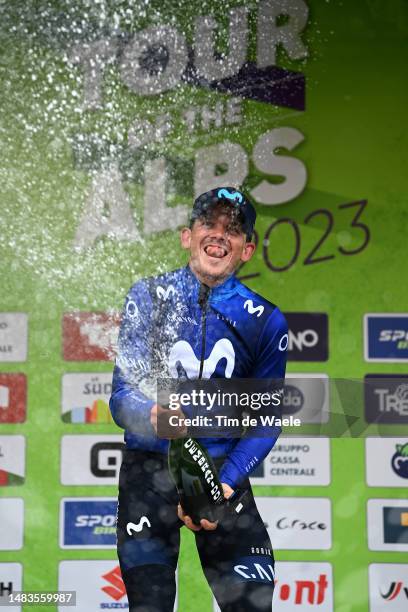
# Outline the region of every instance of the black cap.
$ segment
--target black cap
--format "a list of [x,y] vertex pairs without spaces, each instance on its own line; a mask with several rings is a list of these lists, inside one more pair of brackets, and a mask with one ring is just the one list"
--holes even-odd
[[242,228],[248,239],[252,238],[256,219],[256,212],[253,205],[243,193],[232,187],[221,187],[204,193],[197,197],[194,202],[191,217],[192,222],[207,213],[210,208],[220,203],[226,204],[241,213],[242,217]]

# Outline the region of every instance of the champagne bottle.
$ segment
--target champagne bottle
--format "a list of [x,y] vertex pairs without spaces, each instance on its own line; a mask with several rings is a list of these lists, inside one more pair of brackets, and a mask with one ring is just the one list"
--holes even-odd
[[208,452],[197,440],[188,437],[171,440],[168,457],[169,469],[179,494],[181,506],[186,514],[191,517],[195,524],[199,525],[201,519],[206,519],[212,522],[218,520],[221,515],[223,506],[225,502],[222,486],[219,479],[216,468]]

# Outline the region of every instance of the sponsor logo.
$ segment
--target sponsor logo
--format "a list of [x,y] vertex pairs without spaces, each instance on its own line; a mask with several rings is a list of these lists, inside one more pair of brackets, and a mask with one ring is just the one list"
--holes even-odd
[[251,475],[252,484],[276,485],[330,485],[330,440],[325,437],[294,437],[289,438],[281,437],[264,461]]
[[329,420],[329,377],[325,374],[295,374],[291,373],[287,375],[282,402],[282,411],[284,415],[291,415],[298,414],[302,423],[327,423]]
[[26,313],[0,313],[0,362],[21,362],[26,361],[27,357],[28,333],[28,317]]
[[408,551],[408,505],[406,500],[392,499],[370,499],[367,504],[367,516],[368,542],[370,550],[404,552]]
[[[267,558],[260,556],[257,557],[243,557],[239,564],[234,565],[234,572],[246,580],[261,582],[274,582],[274,567],[269,563]],[[258,562],[257,562],[253,559],[258,559]]]
[[244,309],[245,309],[251,314],[255,314],[255,312],[258,318],[263,314],[264,310],[264,306],[260,305],[259,305],[255,307],[253,301],[249,299],[245,301],[244,305]]
[[[178,378],[180,371],[189,379],[197,379],[200,371],[200,361],[195,355],[191,345],[186,341],[182,340],[175,343],[170,351],[169,358],[169,367],[172,378]],[[225,378],[231,378],[235,364],[235,353],[234,348],[230,340],[226,338],[222,338],[216,342],[208,358],[204,360],[204,364],[202,377],[206,379],[210,378],[215,371],[220,361],[226,359],[225,372]]]
[[151,524],[149,520],[146,516],[142,516],[138,523],[129,522],[126,527],[127,533],[131,536],[133,532],[140,533],[143,529],[146,524],[149,529],[151,526]]
[[70,423],[84,423],[88,424],[97,423],[112,423],[113,421],[109,407],[109,400],[112,389],[112,373],[96,373],[92,374],[72,373],[64,374],[62,380],[62,421]]
[[24,500],[20,498],[2,498],[0,501],[0,515],[1,519],[0,524],[0,550],[20,550],[23,546],[24,511]]
[[26,417],[27,391],[27,383],[25,374],[17,373],[0,373],[0,423],[20,423],[25,421]]
[[126,313],[129,318],[134,319],[139,319],[139,310],[135,302],[131,299],[130,298],[127,302],[126,307]]
[[391,459],[391,466],[395,474],[396,474],[402,478],[408,479],[408,442],[403,445],[401,444],[396,444],[396,451]]
[[392,582],[384,594],[380,589],[380,594],[382,598],[386,601],[393,601],[401,594],[403,597],[405,593],[405,598],[408,599],[408,587],[405,587],[402,581]]
[[384,437],[368,437],[365,442],[366,446],[366,463],[367,485],[372,486],[395,487],[406,487],[408,476],[408,438]]
[[116,601],[118,601],[123,598],[126,594],[126,588],[124,584],[119,566],[117,566],[112,570],[101,577],[110,584],[109,585],[101,587],[102,591],[106,593],[108,596]]
[[263,497],[255,499],[261,516],[266,526],[275,549],[304,550],[326,550],[332,547],[331,525],[331,500],[326,498],[278,498]]
[[77,312],[75,313],[64,313],[62,323],[63,345],[63,358],[68,361],[112,361],[116,352],[120,318],[119,314],[115,314],[84,312]]
[[375,361],[379,362],[383,361],[402,362],[408,361],[408,314],[404,313],[398,314],[380,313],[374,314],[366,314],[364,318],[364,335],[365,357],[366,361]]
[[61,448],[61,482],[65,485],[80,485],[84,484],[95,485],[102,484],[117,485],[120,467],[125,446],[121,435],[107,435],[103,436],[85,435],[67,435],[62,437]]
[[234,202],[241,204],[243,200],[243,196],[240,192],[236,191],[232,193],[225,189],[220,189],[217,194],[218,198],[222,198],[223,197],[228,199]]
[[378,422],[379,423],[401,423],[408,424],[408,375],[401,375],[389,374],[385,375],[369,374],[364,377],[364,388],[365,418],[368,423]]
[[16,612],[21,612],[21,607],[19,606],[7,607],[8,600],[8,596],[17,591],[21,591],[22,585],[22,565],[19,563],[0,563],[0,607],[6,606],[5,610],[13,610]]
[[403,508],[387,507],[383,508],[384,538],[384,543],[404,543],[408,544],[408,506]]
[[287,349],[289,341],[289,336],[288,334],[284,334],[280,340],[279,343],[278,348],[280,351],[284,351]]
[[157,297],[162,300],[167,301],[170,296],[172,296],[176,295],[176,291],[173,285],[169,285],[166,289],[164,287],[160,286],[157,287],[156,290]]
[[386,563],[378,564],[374,563],[369,566],[369,582],[370,612],[379,612],[390,611],[401,612],[408,609],[408,565],[401,563]]
[[61,500],[60,513],[60,548],[115,548],[116,544],[116,524],[117,502],[117,498],[70,498]]
[[12,435],[8,436],[0,436],[0,486],[10,486],[23,484],[25,479],[25,437],[20,435]]
[[328,361],[328,316],[324,313],[302,313],[290,312],[284,313],[289,327],[288,342],[288,360],[293,361]]

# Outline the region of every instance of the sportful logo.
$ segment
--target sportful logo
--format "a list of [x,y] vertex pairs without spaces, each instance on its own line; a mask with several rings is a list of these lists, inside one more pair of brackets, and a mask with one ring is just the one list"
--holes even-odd
[[255,307],[253,301],[249,299],[245,301],[244,305],[244,309],[248,310],[249,314],[253,314],[257,313],[257,317],[259,317],[263,314],[264,310],[264,306],[260,305],[259,305]]
[[217,195],[220,199],[221,198],[223,197],[238,203],[241,204],[243,200],[243,196],[240,192],[236,191],[232,193],[231,193],[224,188],[218,191]]
[[142,516],[138,523],[136,524],[132,522],[127,523],[126,529],[129,536],[130,535],[131,536],[133,531],[139,533],[143,530],[144,525],[147,525],[150,529],[151,525],[151,524],[149,520],[146,516]]
[[386,601],[392,601],[397,598],[400,594],[405,593],[406,600],[408,597],[408,588],[403,586],[403,582],[399,581],[397,582],[392,582],[388,590],[384,595],[381,590],[379,590],[381,597]]
[[165,290],[162,286],[158,286],[156,289],[156,293],[158,297],[159,298],[164,300],[166,302],[170,295],[172,295],[172,296],[176,294],[176,291],[173,285],[169,285]]
[[[190,379],[198,378],[200,367],[200,361],[196,356],[191,346],[187,341],[182,340],[175,343],[170,352],[168,361],[169,365],[169,369],[172,377],[178,378],[177,364],[181,364],[185,372],[186,376]],[[234,348],[230,340],[226,338],[222,338],[216,342],[208,358],[204,360],[203,375],[204,379],[210,378],[214,372],[218,364],[221,359],[226,359],[225,378],[231,378],[235,363],[235,353]]]

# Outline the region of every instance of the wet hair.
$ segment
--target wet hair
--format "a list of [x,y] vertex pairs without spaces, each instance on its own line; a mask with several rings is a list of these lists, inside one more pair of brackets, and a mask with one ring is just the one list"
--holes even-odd
[[[237,228],[241,233],[245,233],[244,226],[245,219],[243,213],[237,209],[230,206],[221,202],[208,209],[204,212],[198,216],[192,216],[189,223],[189,227],[191,230],[196,220],[207,221],[211,220],[211,219],[216,212],[219,214],[224,213],[229,215],[232,221]],[[250,242],[252,239],[252,233],[250,234],[246,234],[246,242]]]

